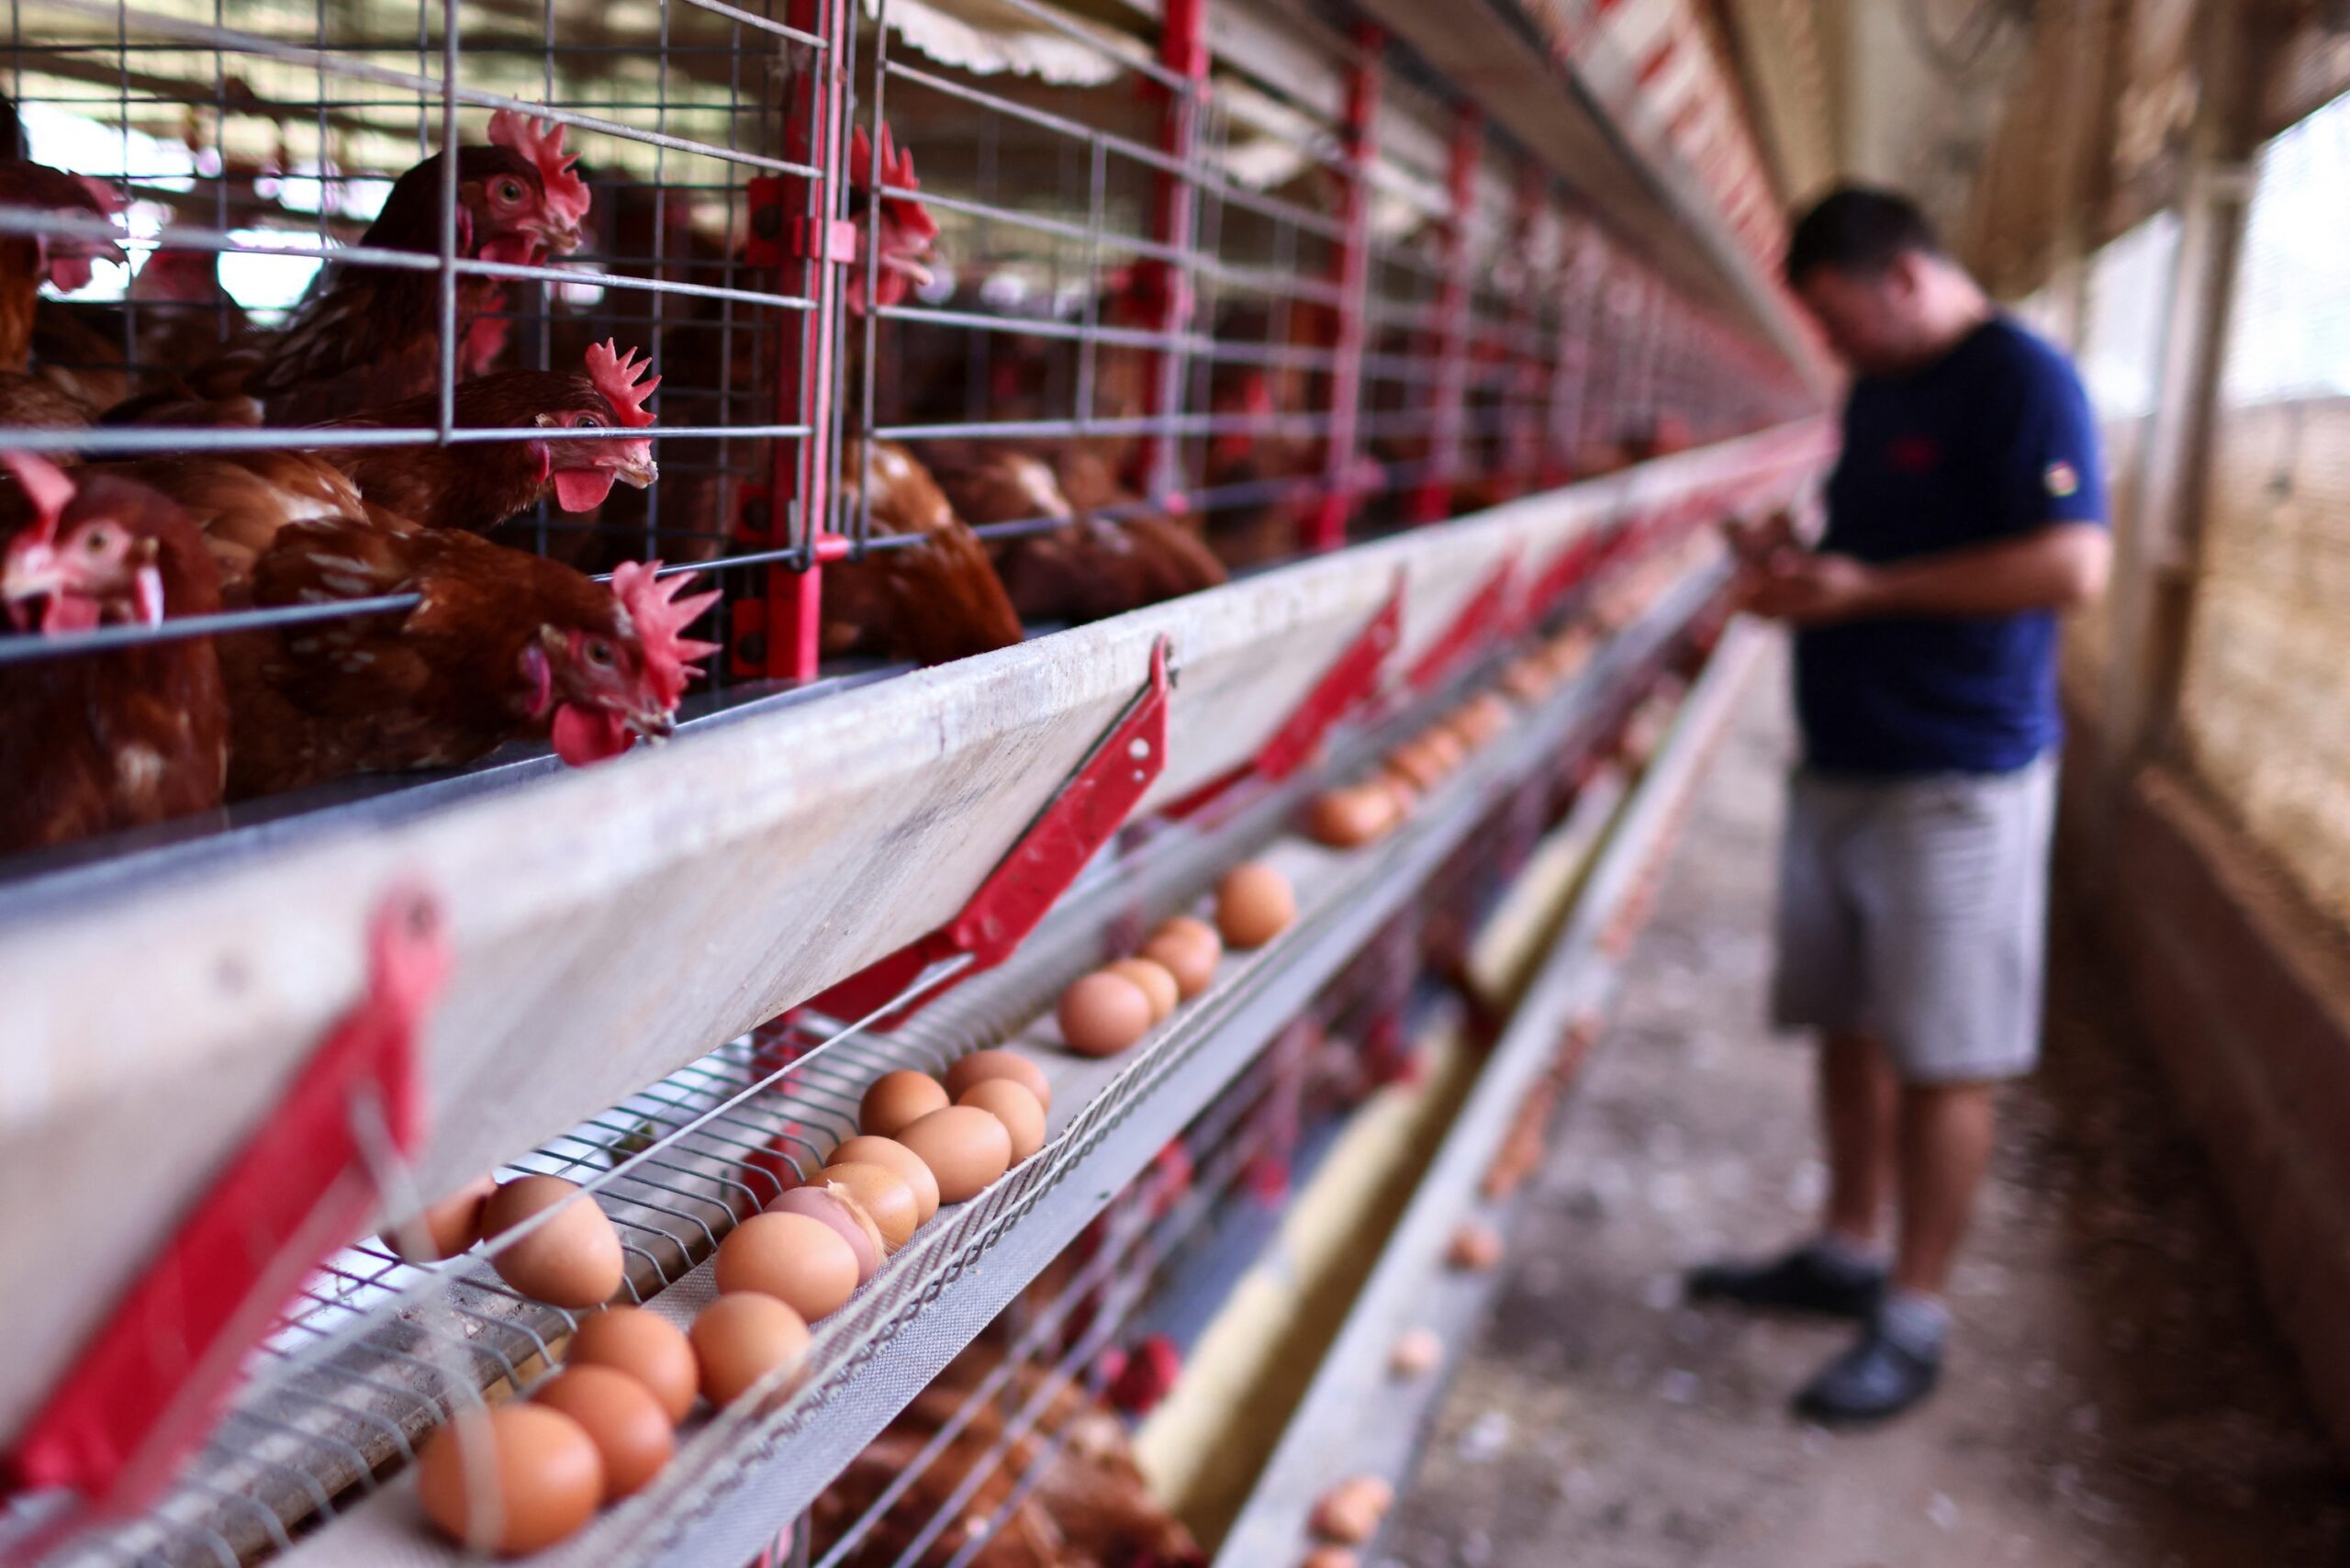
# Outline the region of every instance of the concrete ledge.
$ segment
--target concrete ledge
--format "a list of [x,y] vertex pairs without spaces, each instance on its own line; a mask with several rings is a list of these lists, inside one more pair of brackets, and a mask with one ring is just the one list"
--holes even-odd
[[2101,939],[2120,964],[2143,1024],[2185,1114],[2206,1145],[2256,1259],[2265,1297],[2302,1365],[2307,1392],[2344,1453],[2350,1454],[2350,955],[2244,836],[2173,773],[2151,767],[2134,778],[2114,826],[2111,880],[2098,900]]

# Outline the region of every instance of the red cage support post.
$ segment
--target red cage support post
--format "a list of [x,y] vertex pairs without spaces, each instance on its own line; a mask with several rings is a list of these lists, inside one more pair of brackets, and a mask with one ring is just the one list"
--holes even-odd
[[1483,142],[1483,119],[1473,106],[1462,105],[1458,111],[1451,140],[1448,175],[1448,217],[1445,230],[1443,276],[1438,308],[1436,359],[1438,366],[1428,471],[1415,494],[1410,515],[1418,524],[1439,521],[1450,514],[1453,487],[1460,474],[1467,379],[1467,334],[1472,253],[1471,230],[1475,194],[1475,174]]
[[1365,22],[1355,28],[1340,138],[1342,170],[1340,197],[1342,236],[1333,261],[1333,277],[1339,293],[1333,332],[1333,361],[1328,379],[1330,420],[1324,463],[1323,493],[1308,521],[1304,545],[1311,551],[1326,551],[1343,546],[1354,507],[1370,274],[1370,170],[1381,84],[1380,62],[1385,37],[1377,27]]
[[[1179,89],[1158,80],[1150,85],[1162,98],[1161,149],[1174,166],[1157,173],[1152,236],[1166,254],[1143,258],[1134,271],[1149,330],[1171,340],[1190,328],[1196,302],[1191,259],[1197,242],[1198,195],[1191,170],[1196,161],[1202,105],[1207,91],[1211,58],[1206,38],[1205,0],[1166,0],[1161,21],[1159,63],[1184,84]],[[1152,422],[1142,450],[1141,491],[1156,504],[1176,511],[1186,510],[1180,440],[1171,421],[1183,410],[1187,354],[1169,342],[1152,348],[1144,389],[1146,411]]]
[[1576,476],[1584,398],[1589,380],[1597,284],[1595,269],[1602,264],[1595,248],[1600,242],[1595,227],[1585,222],[1577,242],[1571,247],[1562,242],[1561,274],[1559,280],[1560,322],[1552,363],[1549,413],[1545,434],[1543,487],[1558,487]]
[[786,148],[815,173],[752,179],[750,261],[777,268],[777,292],[808,298],[810,308],[786,314],[778,330],[776,423],[806,425],[806,436],[774,441],[767,487],[745,488],[742,532],[754,548],[801,550],[799,561],[778,561],[766,567],[764,600],[737,606],[733,663],[739,674],[799,681],[812,679],[819,664],[822,566],[846,554],[848,543],[831,529],[834,482],[837,470],[834,420],[844,268],[855,258],[855,240],[841,214],[840,194],[845,187],[847,84],[842,51],[850,28],[848,0],[789,0],[788,22],[825,40],[799,74],[791,95]]
[[[1521,496],[1540,481],[1544,433],[1537,409],[1543,388],[1545,359],[1539,348],[1535,280],[1530,273],[1515,292],[1509,307],[1508,341],[1498,346],[1498,354],[1510,368],[1505,403],[1506,423],[1502,466],[1508,496]],[[1544,198],[1551,192],[1547,172],[1535,159],[1526,158],[1519,166],[1511,230],[1520,256],[1532,257]]]

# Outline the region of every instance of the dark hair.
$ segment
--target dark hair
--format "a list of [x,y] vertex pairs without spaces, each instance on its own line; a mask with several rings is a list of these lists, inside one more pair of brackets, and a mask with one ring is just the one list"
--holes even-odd
[[1858,185],[1838,187],[1814,204],[1795,224],[1783,271],[1791,284],[1823,266],[1863,277],[1883,274],[1902,254],[1918,253],[1937,257],[1946,254],[1932,224],[1914,202],[1892,191]]

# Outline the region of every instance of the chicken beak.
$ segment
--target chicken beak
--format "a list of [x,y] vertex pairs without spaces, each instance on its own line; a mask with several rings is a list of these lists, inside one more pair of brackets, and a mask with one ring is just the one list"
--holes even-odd
[[50,599],[69,587],[69,578],[58,552],[49,543],[28,541],[10,552],[0,574],[0,600],[6,603],[9,618],[19,630],[28,630],[33,622],[34,601]]
[[879,259],[881,271],[905,276],[915,287],[926,287],[931,284],[934,275],[932,270],[914,256],[884,250]]
[[673,712],[666,707],[648,706],[631,710],[624,717],[624,722],[631,732],[650,744],[658,745],[667,741],[675,733],[676,723]]
[[553,214],[545,214],[528,223],[529,230],[544,243],[552,255],[565,256],[579,251],[583,242],[583,234],[578,226]]
[[613,467],[612,471],[616,479],[640,489],[646,488],[658,479],[657,464],[650,455],[640,458],[630,458]]

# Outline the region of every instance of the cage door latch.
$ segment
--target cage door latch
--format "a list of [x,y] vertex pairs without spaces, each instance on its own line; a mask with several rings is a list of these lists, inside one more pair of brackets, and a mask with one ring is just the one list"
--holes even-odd
[[1193,815],[1246,778],[1283,779],[1315,759],[1330,730],[1378,694],[1388,657],[1400,644],[1404,581],[1400,570],[1388,598],[1246,764],[1214,779],[1167,808],[1165,814],[1178,819]]
[[1446,677],[1475,644],[1511,631],[1504,617],[1518,560],[1518,548],[1513,544],[1484,580],[1472,592],[1442,633],[1424,651],[1409,671],[1408,683],[1416,691],[1431,689]]
[[838,1019],[863,1019],[904,993],[933,964],[968,955],[971,961],[903,1006],[890,1011],[891,1020],[903,1018],[957,982],[1004,960],[1041,922],[1053,904],[1120,827],[1165,767],[1167,709],[1171,688],[1164,637],[1153,645],[1147,680],[950,922],[811,999],[807,1005]]
[[442,922],[435,902],[417,890],[399,889],[382,900],[370,924],[366,986],[121,1296],[0,1460],[0,1492],[70,1488],[78,1502],[51,1511],[43,1533],[53,1535],[140,1506],[167,1481],[175,1462],[205,1434],[246,1357],[324,1257],[346,1244],[379,1204],[377,1184],[357,1118],[364,1114],[393,1154],[408,1156],[421,1141],[424,1114],[415,1070],[420,1025],[442,988],[449,964]]

